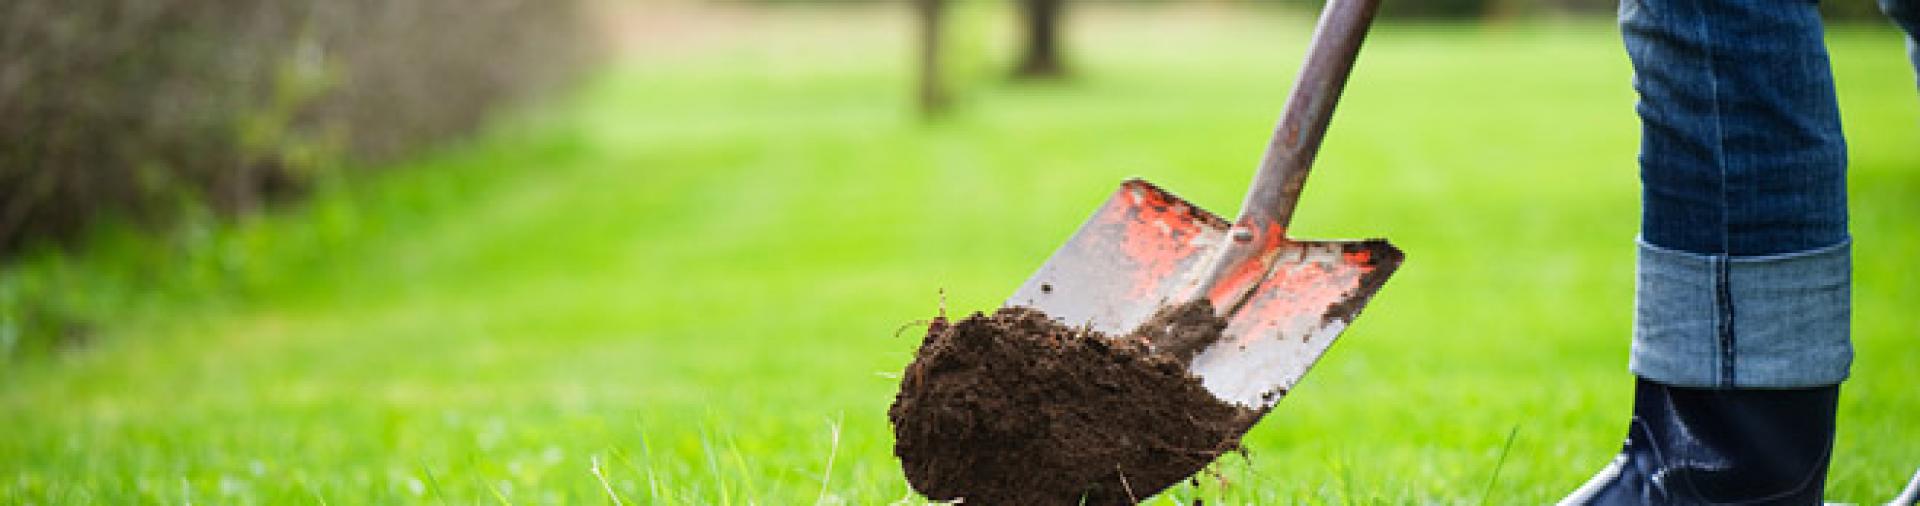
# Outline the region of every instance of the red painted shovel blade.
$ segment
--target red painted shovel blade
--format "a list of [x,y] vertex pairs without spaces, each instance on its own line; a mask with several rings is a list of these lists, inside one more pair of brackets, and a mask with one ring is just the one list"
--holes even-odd
[[1265,278],[1231,314],[1222,340],[1196,354],[1188,369],[1218,398],[1261,409],[1271,406],[1287,393],[1327,350],[1403,260],[1403,253],[1383,239],[1356,241],[1283,242],[1277,249],[1279,257]]

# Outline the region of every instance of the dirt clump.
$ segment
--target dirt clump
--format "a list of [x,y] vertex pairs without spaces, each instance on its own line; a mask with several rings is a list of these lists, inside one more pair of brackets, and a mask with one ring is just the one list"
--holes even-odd
[[1036,310],[1022,307],[1003,308],[990,315],[976,313],[955,323],[937,317],[902,378],[901,388],[889,412],[896,438],[895,450],[911,487],[934,500],[964,499],[965,504],[1129,504],[1141,501],[1201,470],[1218,456],[1239,449],[1239,438],[1260,413],[1215,399],[1186,368],[1194,353],[1217,340],[1224,324],[1204,301],[1163,311],[1130,336],[1115,337],[1064,325]]
[[1132,337],[1147,341],[1154,355],[1163,355],[1185,366],[1190,363],[1197,353],[1218,340],[1227,325],[1226,319],[1214,315],[1213,305],[1202,299],[1195,302],[1163,308],[1132,332]]

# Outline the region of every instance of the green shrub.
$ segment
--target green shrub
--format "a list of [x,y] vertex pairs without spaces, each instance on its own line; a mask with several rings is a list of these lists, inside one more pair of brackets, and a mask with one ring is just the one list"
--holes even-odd
[[345,165],[385,160],[475,127],[488,111],[573,77],[592,47],[580,25],[584,0],[422,0],[399,2],[372,0],[12,0],[0,5],[0,140],[0,257],[39,240],[72,238],[103,216],[118,215],[143,224],[165,223],[183,207],[207,207],[230,215],[300,192],[315,178]]

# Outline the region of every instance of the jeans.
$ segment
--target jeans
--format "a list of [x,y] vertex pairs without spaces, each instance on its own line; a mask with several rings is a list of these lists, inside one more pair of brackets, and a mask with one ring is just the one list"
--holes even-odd
[[[1636,274],[1636,306],[1630,370],[1641,377],[1674,386],[1714,388],[1799,388],[1835,385],[1846,379],[1852,356],[1850,336],[1850,241],[1847,228],[1846,149],[1816,2],[1809,0],[1622,0],[1620,23],[1640,99],[1636,109],[1642,121],[1641,170],[1643,202]],[[1881,0],[1883,8],[1913,35],[1920,26],[1920,0]]]

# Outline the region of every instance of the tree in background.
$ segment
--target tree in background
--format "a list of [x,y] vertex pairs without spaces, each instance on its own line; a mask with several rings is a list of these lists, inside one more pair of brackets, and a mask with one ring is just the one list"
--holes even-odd
[[1022,15],[1024,39],[1024,50],[1022,58],[1015,71],[1016,76],[1022,78],[1050,78],[1063,76],[1066,72],[1061,53],[1062,22],[1065,0],[1022,0],[1020,6]]
[[944,14],[946,9],[946,0],[913,0],[919,27],[919,70],[917,95],[920,112],[927,117],[934,117],[944,113],[951,101],[942,70],[944,62],[942,46]]

